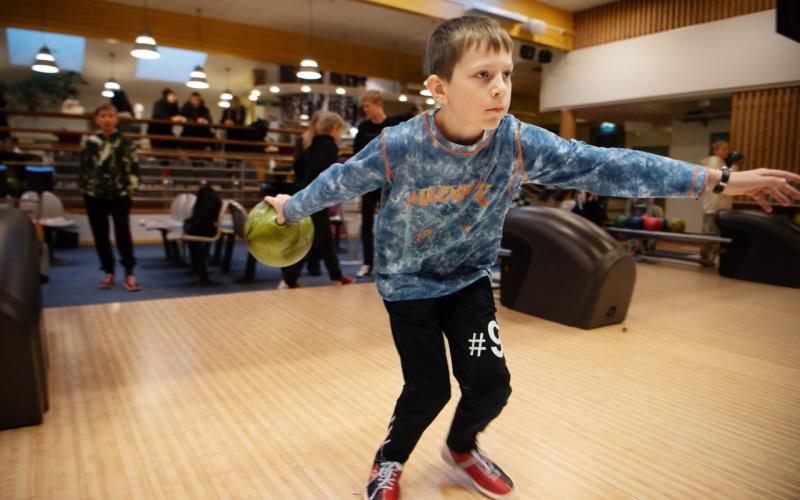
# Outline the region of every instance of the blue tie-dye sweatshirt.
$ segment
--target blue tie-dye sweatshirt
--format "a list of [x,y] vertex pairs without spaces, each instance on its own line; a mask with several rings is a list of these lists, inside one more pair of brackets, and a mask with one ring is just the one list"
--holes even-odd
[[625,149],[593,147],[579,141],[563,139],[543,129],[521,122],[512,115],[506,114],[497,129],[485,132],[481,140],[470,146],[454,144],[437,131],[432,110],[397,126],[384,129],[382,135],[345,163],[332,165],[311,184],[288,200],[283,211],[290,224],[322,209],[379,188],[383,189],[384,201],[377,219],[375,238],[376,253],[374,269],[380,294],[388,301],[431,298],[450,294],[490,274],[490,268],[496,262],[505,215],[522,182],[530,182],[586,191],[607,196],[642,197],[676,197],[697,196],[706,181],[706,172],[699,166],[654,155]]

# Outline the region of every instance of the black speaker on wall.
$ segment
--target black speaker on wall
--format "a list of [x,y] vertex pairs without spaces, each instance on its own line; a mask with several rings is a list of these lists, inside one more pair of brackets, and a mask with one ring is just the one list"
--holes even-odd
[[553,55],[551,51],[546,49],[543,49],[538,52],[538,56],[537,59],[539,63],[544,64],[551,62]]
[[800,1],[796,0],[777,0],[776,27],[777,32],[800,43]]
[[522,45],[520,48],[519,55],[521,59],[528,60],[533,60],[535,53],[535,47],[531,45]]

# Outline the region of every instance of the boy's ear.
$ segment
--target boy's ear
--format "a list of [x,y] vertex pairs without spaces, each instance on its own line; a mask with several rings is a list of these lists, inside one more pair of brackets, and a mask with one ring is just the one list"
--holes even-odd
[[428,77],[426,81],[426,86],[431,93],[433,98],[442,105],[447,104],[447,82],[437,75],[433,74]]

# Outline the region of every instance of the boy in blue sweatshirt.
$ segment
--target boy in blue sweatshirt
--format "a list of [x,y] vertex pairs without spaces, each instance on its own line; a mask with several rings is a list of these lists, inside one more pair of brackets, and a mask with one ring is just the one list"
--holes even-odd
[[449,343],[454,373],[462,393],[443,452],[444,459],[464,474],[480,492],[492,498],[508,498],[516,492],[513,481],[477,447],[476,436],[501,412],[511,392],[490,283],[490,267],[496,262],[505,215],[522,182],[532,182],[612,196],[645,197],[699,197],[705,189],[724,189],[727,194],[751,194],[768,211],[767,194],[785,204],[800,195],[787,181],[800,182],[800,176],[787,172],[762,169],[732,174],[646,153],[614,148],[599,148],[562,138],[507,114],[511,98],[512,44],[509,35],[494,21],[483,17],[468,16],[445,21],[431,36],[427,49],[428,88],[442,107],[388,129],[345,163],[333,165],[300,193],[266,198],[277,210],[277,222],[291,224],[319,210],[376,189],[382,189],[384,202],[377,219],[375,273],[377,285],[389,315],[393,338],[400,357],[405,382],[384,440],[378,450],[364,494],[367,499],[397,499],[402,468],[420,437],[450,398],[449,374],[444,341]]

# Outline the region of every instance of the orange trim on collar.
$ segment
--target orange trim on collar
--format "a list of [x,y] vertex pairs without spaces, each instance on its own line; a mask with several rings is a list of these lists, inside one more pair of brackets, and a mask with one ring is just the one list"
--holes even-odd
[[431,138],[438,147],[450,153],[464,156],[468,156],[477,153],[486,147],[491,141],[494,134],[494,130],[491,131],[488,137],[484,140],[484,144],[474,150],[468,151],[459,151],[448,148],[437,139],[432,129],[429,121],[429,117],[432,116],[432,113],[425,113],[424,118],[424,123]]

